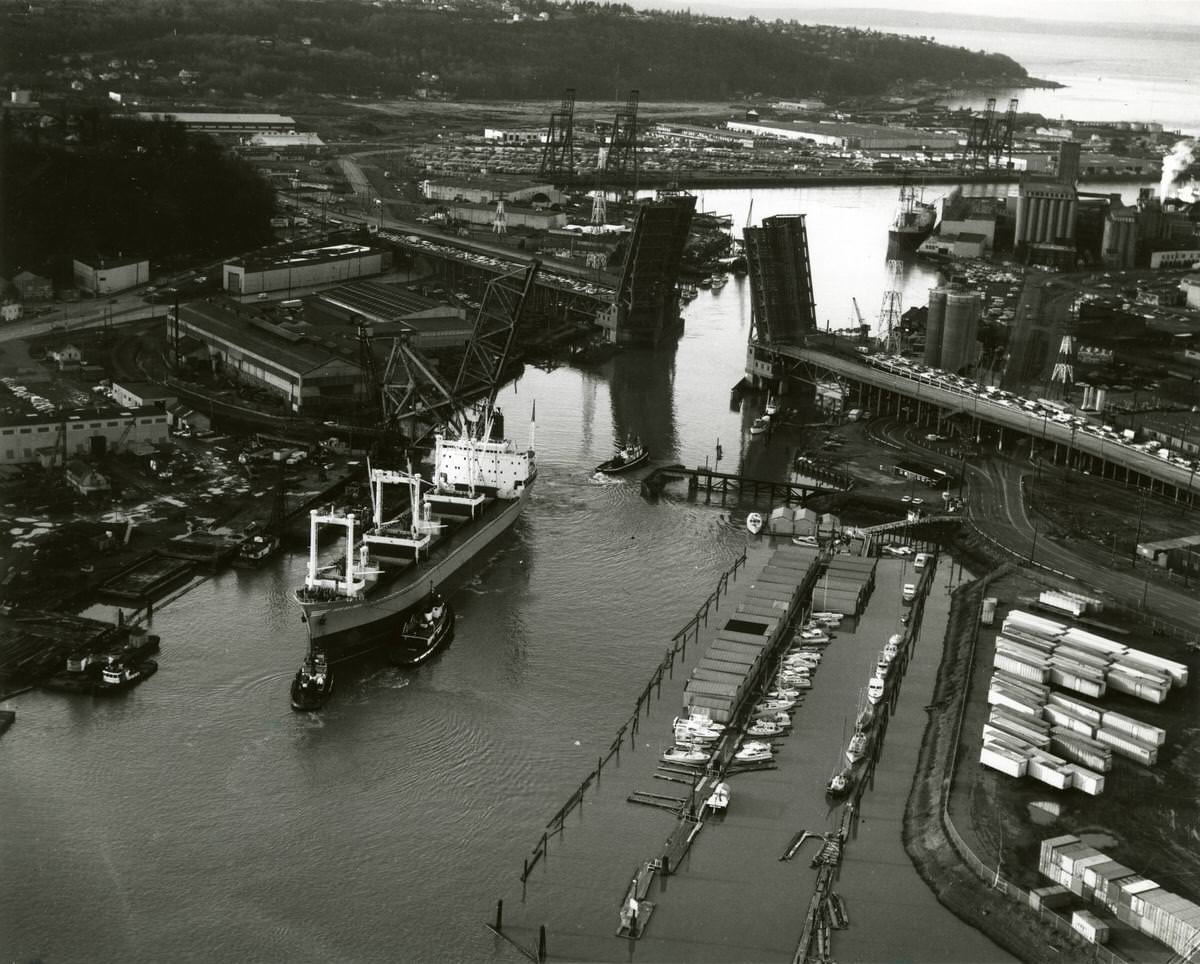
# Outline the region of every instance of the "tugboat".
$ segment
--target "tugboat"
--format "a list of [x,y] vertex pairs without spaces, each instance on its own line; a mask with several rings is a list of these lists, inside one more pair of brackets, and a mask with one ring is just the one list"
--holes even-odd
[[619,474],[630,470],[645,462],[649,457],[649,452],[636,435],[619,446],[617,452],[613,457],[597,466],[594,471],[598,473],[611,474]]
[[850,792],[853,784],[853,767],[847,767],[833,773],[826,784],[825,793],[832,798],[841,798]]
[[319,710],[329,698],[333,684],[333,678],[324,654],[320,652],[309,654],[297,672],[291,687],[291,705],[295,711],[312,711]]
[[159,669],[155,660],[146,660],[134,665],[128,664],[118,657],[109,656],[101,670],[99,681],[94,686],[92,691],[94,695],[109,695],[129,689],[153,675]]
[[399,643],[389,650],[388,657],[393,665],[412,667],[424,662],[452,638],[455,620],[454,611],[438,592],[432,590],[427,604],[412,613],[405,622]]

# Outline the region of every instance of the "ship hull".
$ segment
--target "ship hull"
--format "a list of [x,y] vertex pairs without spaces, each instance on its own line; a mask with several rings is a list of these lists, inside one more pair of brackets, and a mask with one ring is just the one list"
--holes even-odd
[[322,652],[331,664],[376,650],[399,634],[410,611],[427,600],[431,586],[443,587],[489,545],[512,526],[520,515],[532,489],[531,483],[523,488],[519,497],[511,500],[497,500],[472,529],[443,549],[435,548],[432,557],[404,572],[393,582],[365,595],[362,599],[300,602],[309,640],[310,652]]
[[889,247],[894,250],[910,253],[915,253],[919,247],[932,233],[932,227],[925,229],[917,229],[911,230],[893,229],[889,230]]

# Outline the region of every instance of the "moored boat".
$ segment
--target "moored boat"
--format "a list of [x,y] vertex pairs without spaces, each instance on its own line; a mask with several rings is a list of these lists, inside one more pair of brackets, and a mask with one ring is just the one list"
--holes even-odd
[[747,514],[745,523],[749,533],[757,535],[762,531],[765,523],[764,517],[759,512],[751,512]]
[[854,764],[864,757],[869,747],[869,738],[866,732],[856,729],[852,735],[847,745],[845,752],[846,759],[850,764]]
[[294,677],[291,687],[291,704],[293,709],[299,711],[314,711],[320,709],[329,698],[333,685],[333,675],[323,653],[317,652],[309,655],[304,661]]
[[760,719],[752,722],[746,729],[746,735],[754,737],[771,736],[782,735],[784,727],[774,720],[766,719]]
[[866,694],[868,702],[872,705],[878,704],[883,697],[886,687],[884,679],[874,674],[869,681]]
[[840,798],[849,793],[853,784],[853,771],[851,767],[847,767],[833,773],[826,784],[826,794],[834,798]]
[[700,765],[708,762],[712,752],[697,745],[678,745],[670,747],[660,755],[660,760],[664,762],[688,765]]
[[765,762],[772,759],[773,753],[770,744],[756,741],[745,742],[734,754],[734,761],[741,763]]
[[768,430],[770,422],[769,416],[764,415],[755,418],[750,426],[749,430],[752,435],[763,434]]
[[716,784],[706,801],[707,808],[712,811],[725,811],[728,805],[730,796],[730,790],[727,783],[721,782]]

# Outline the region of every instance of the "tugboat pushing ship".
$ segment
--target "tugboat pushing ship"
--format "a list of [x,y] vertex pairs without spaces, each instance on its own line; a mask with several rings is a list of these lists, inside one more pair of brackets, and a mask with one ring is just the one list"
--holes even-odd
[[[487,325],[497,328],[496,316],[481,312],[455,386],[439,386],[446,421],[433,437],[432,468],[427,477],[407,466],[406,470],[368,466],[370,503],[368,519],[344,510],[311,511],[309,555],[305,583],[294,592],[308,636],[308,653],[292,685],[293,706],[305,710],[317,709],[331,694],[335,664],[379,650],[395,665],[416,666],[450,641],[455,613],[433,588],[448,585],[457,573],[514,524],[524,508],[537,475],[531,424],[529,448],[520,448],[503,436],[503,419],[494,402],[509,343],[495,349],[471,384],[466,384],[473,353],[488,345]],[[341,529],[339,555],[323,561],[319,546],[322,529]],[[528,269],[520,301],[502,323],[514,328],[537,266]],[[469,409],[460,400],[469,392],[478,396],[481,378],[484,397]],[[400,505],[386,505],[385,490],[402,491]],[[426,402],[425,412],[436,410]]]

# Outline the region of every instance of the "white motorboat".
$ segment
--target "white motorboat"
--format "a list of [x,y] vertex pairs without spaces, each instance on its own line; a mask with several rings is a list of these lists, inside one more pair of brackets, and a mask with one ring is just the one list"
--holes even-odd
[[720,731],[710,728],[693,725],[678,724],[674,730],[674,735],[677,742],[682,744],[691,743],[710,743],[719,740],[722,735]]
[[806,687],[793,687],[777,689],[768,691],[766,695],[767,699],[784,700],[795,700],[799,698],[801,694],[801,689],[811,688],[811,683]]
[[734,760],[741,763],[762,762],[771,760],[773,755],[772,750],[769,744],[753,742],[747,742],[734,755]]
[[756,535],[760,533],[764,527],[765,521],[764,517],[759,512],[749,512],[745,520],[746,527],[750,533]]
[[710,729],[722,734],[725,729],[725,725],[712,720],[704,716],[678,716],[673,719],[673,725],[676,729],[682,726],[687,727],[700,727]]
[[844,619],[844,614],[835,612],[825,611],[818,611],[810,613],[810,619],[816,620],[822,622],[840,623]]
[[768,429],[770,422],[769,416],[764,415],[754,419],[749,430],[752,435],[764,434]]
[[773,698],[768,698],[759,702],[755,707],[753,713],[754,716],[769,716],[790,710],[796,705],[796,700],[779,699]]
[[802,641],[809,642],[829,642],[832,638],[828,633],[820,629],[806,629],[801,631],[797,634]]
[[774,736],[780,735],[784,732],[784,727],[774,720],[761,719],[753,722],[747,727],[746,734],[753,737]]
[[706,801],[706,805],[710,811],[725,811],[728,805],[730,796],[730,790],[728,784],[722,782],[715,785],[712,792]]
[[723,274],[715,273],[711,277],[709,286],[712,291],[718,291],[726,285],[727,280]]
[[867,689],[867,699],[870,704],[875,705],[882,699],[886,688],[884,679],[874,674],[869,681]]
[[815,669],[820,665],[820,658],[815,659],[809,654],[796,653],[785,656],[783,661],[785,666],[791,668],[800,668]]
[[856,730],[850,739],[845,752],[845,756],[848,762],[852,764],[855,763],[865,755],[869,746],[869,739],[866,733],[860,730]]
[[664,762],[688,765],[699,765],[707,763],[711,755],[710,751],[694,744],[673,746],[662,753],[660,759]]
[[778,412],[778,404],[773,395],[768,395],[767,399],[764,406],[764,411],[767,416],[775,416]]
[[889,641],[882,650],[880,656],[880,660],[889,664],[895,659],[898,654],[898,648],[893,642]]

